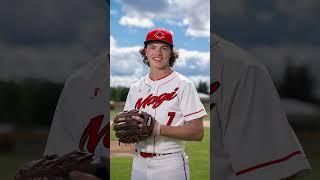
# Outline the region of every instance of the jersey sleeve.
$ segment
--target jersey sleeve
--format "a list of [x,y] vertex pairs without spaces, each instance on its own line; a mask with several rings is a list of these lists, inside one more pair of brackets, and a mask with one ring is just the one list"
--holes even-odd
[[193,83],[194,82],[188,81],[185,85],[185,86],[182,90],[181,96],[180,99],[181,99],[180,106],[181,110],[185,120],[188,121],[203,117],[203,116],[207,116],[206,111],[201,101],[198,93]]
[[262,68],[252,67],[247,68],[249,69],[242,74],[230,103],[230,108],[223,113],[228,122],[224,131],[223,141],[224,147],[229,154],[233,170],[236,176],[240,179],[250,180],[259,179],[278,179],[289,176],[310,168],[309,164],[297,138],[290,126],[280,104],[280,99],[277,93],[270,77],[266,70]]
[[51,125],[49,134],[47,140],[46,146],[45,148],[44,155],[48,155],[53,154],[62,155],[70,152],[77,149],[78,146],[77,143],[70,132],[70,130],[66,128],[69,127],[73,127],[72,125],[68,127],[67,123],[69,123],[68,119],[72,119],[72,109],[68,108],[68,101],[66,96],[65,95],[66,91],[65,88],[64,88],[60,96],[54,115]]

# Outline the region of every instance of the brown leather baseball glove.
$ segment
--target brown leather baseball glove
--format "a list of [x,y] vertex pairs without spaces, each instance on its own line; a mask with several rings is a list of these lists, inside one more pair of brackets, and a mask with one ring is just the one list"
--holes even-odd
[[[156,122],[154,118],[150,115],[149,114],[144,112],[140,112],[137,110],[133,110],[129,111],[124,111],[118,114],[114,119],[113,125],[113,129],[115,132],[116,137],[117,137],[119,142],[126,143],[126,144],[133,143],[144,140],[151,136],[153,133],[154,127]],[[137,116],[141,118],[141,120],[138,120],[131,117],[133,116]]]
[[105,158],[95,156],[91,153],[74,151],[70,153],[63,156],[51,155],[42,157],[38,160],[36,160],[26,163],[18,172],[14,178],[14,180],[35,180],[39,179],[44,180],[68,180],[69,172],[74,171],[78,171],[94,175],[102,179],[106,179],[107,173],[107,159]]

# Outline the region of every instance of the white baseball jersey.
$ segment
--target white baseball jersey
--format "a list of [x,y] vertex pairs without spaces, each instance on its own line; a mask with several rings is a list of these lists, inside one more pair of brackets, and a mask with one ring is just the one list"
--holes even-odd
[[109,132],[109,114],[107,113],[109,108],[109,101],[107,98],[107,88],[109,84],[107,81],[107,68],[109,62],[107,58],[107,54],[103,53],[102,55],[91,61],[85,66],[73,74],[66,82],[57,105],[47,142],[44,154],[55,154],[62,155],[75,150],[84,150],[102,156],[108,156],[109,152],[109,143],[110,139]]
[[211,111],[212,124],[211,129],[211,160],[212,176],[214,180],[265,180],[278,179],[286,177],[310,168],[309,164],[296,136],[288,123],[286,116],[280,105],[280,99],[269,75],[265,67],[252,59],[248,54],[234,45],[215,35],[211,35],[211,68],[213,73],[211,73],[211,98],[213,105]]
[[[188,121],[200,118],[206,115],[206,112],[203,105],[200,100],[199,96],[193,82],[182,75],[172,70],[172,73],[161,79],[155,81],[150,79],[149,75],[146,76],[132,85],[128,94],[124,110],[138,109],[138,110],[146,112],[153,116],[161,125],[182,126]],[[140,142],[136,144],[137,150],[144,152],[152,152],[161,154],[166,153],[178,152],[184,150],[184,141],[161,136],[157,136],[155,139],[152,137]]]

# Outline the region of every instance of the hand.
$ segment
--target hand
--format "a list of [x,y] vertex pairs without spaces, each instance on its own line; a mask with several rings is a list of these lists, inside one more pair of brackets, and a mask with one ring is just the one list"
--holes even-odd
[[[160,125],[156,120],[154,126],[152,133],[152,136],[156,136],[160,135]],[[139,127],[142,128],[143,124],[142,124],[144,120],[140,117],[138,116],[132,116],[132,118],[140,122],[141,124],[140,123]]]
[[90,174],[84,173],[77,171],[73,171],[69,173],[69,176],[71,180],[100,180],[99,178]]
[[134,119],[138,121],[139,123],[140,121],[139,127],[142,128],[143,124],[142,124],[144,120],[140,117],[138,116],[132,116],[132,119]]

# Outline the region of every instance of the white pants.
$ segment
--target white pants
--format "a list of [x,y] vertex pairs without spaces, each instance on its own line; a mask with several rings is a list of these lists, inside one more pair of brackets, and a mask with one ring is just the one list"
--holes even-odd
[[133,160],[131,176],[131,180],[190,180],[189,173],[189,163],[188,158],[184,152],[172,153],[174,154],[156,156],[149,158],[140,157],[139,153],[135,153],[134,159]]

